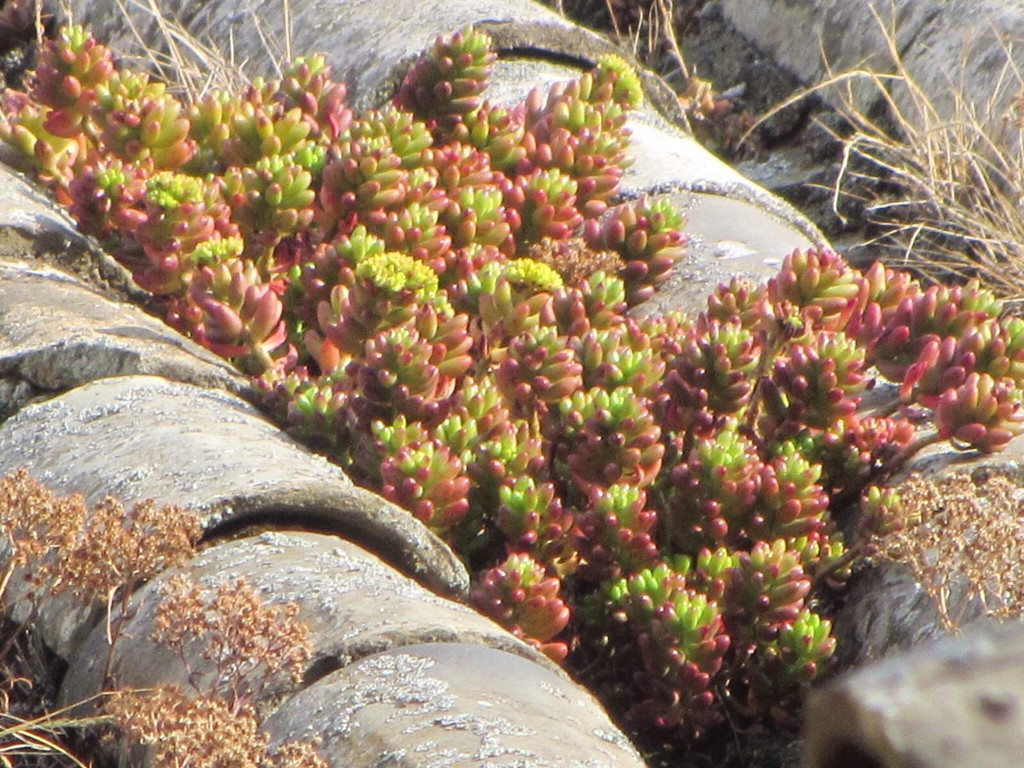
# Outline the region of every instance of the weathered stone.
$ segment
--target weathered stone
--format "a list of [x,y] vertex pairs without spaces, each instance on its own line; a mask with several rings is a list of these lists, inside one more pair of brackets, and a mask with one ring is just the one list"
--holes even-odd
[[209,388],[222,388],[243,396],[250,393],[250,383],[230,365],[131,305],[111,301],[76,279],[40,263],[0,261],[0,376],[12,389],[12,403],[0,399],[0,420],[19,408],[18,384],[29,387],[33,393],[61,391],[101,378],[131,374],[152,374]]
[[[907,565],[883,559],[853,577],[843,595],[843,606],[834,619],[833,636],[838,644],[833,662],[840,669],[847,669],[875,661],[895,652],[909,650],[927,641],[947,636],[949,631],[935,598],[916,579]],[[957,617],[957,625],[964,628],[986,615],[984,605],[969,593],[965,579],[952,587],[946,599],[946,614]]]
[[332,768],[378,768],[398,764],[410,768],[448,768],[478,766],[489,768],[589,768],[644,765],[642,760],[589,695],[562,675],[513,655],[479,645],[433,644],[398,649],[365,658],[327,677],[285,702],[265,724],[274,744],[293,739],[321,738],[320,750]]
[[[293,532],[266,532],[258,536],[236,540],[207,549],[185,567],[162,574],[133,596],[129,619],[121,629],[110,666],[121,686],[142,688],[171,683],[212,691],[217,683],[215,666],[200,656],[205,646],[199,642],[188,647],[188,669],[173,651],[152,641],[161,589],[169,578],[182,573],[209,591],[243,578],[272,603],[296,602],[300,607],[298,619],[307,626],[314,653],[299,685],[279,674],[260,697],[275,699],[372,653],[424,643],[478,643],[522,656],[538,664],[551,665],[545,657],[485,617],[466,606],[433,594],[362,548],[331,535]],[[71,658],[61,695],[68,703],[87,699],[102,690],[108,654],[107,627],[100,624]]]
[[804,768],[908,768],[915,765],[931,768],[1008,768],[1019,765],[1024,751],[1024,625],[1006,625],[944,641],[859,671],[812,693],[806,711]]
[[[1005,117],[1011,99],[1018,95],[1024,85],[1021,77],[1024,55],[1018,44],[1024,35],[1024,10],[1019,3],[996,0],[949,0],[942,2],[933,1],[919,4],[929,10],[927,23],[902,53],[902,62],[918,87],[927,95],[940,121],[956,115],[956,101],[961,101],[993,131],[1006,126]],[[913,110],[914,98],[903,86],[894,89],[897,102],[905,113],[917,116]],[[1013,131],[1007,138],[1011,151],[1015,150],[1019,131]]]
[[[870,69],[883,73],[896,72],[895,56],[934,108],[934,115],[923,114],[917,96],[898,83],[892,90],[898,107],[909,123],[924,127],[926,118],[938,123],[953,116],[958,98],[994,128],[999,128],[1008,102],[1021,87],[1020,72],[1024,63],[1024,51],[1013,45],[1024,33],[1024,16],[1018,4],[991,0],[874,0],[853,3],[836,0],[720,0],[725,17],[761,50],[809,84],[821,83],[835,73]],[[850,79],[857,108],[867,113],[885,94],[867,76]],[[833,87],[823,92],[833,100],[845,92]]]
[[980,454],[975,451],[957,451],[944,441],[924,449],[909,462],[905,474],[913,473],[931,477],[950,472],[986,473],[1003,475],[1024,488],[1024,439],[1020,437],[1009,442],[1002,452],[991,454]]
[[[946,3],[938,0],[870,0],[853,4],[836,0],[752,0],[720,0],[725,18],[761,50],[805,82],[814,84],[824,81],[831,73],[840,73],[860,68],[891,72],[895,69],[884,30],[894,29],[896,50],[903,53]],[[866,109],[881,96],[876,87],[865,79],[853,83],[859,105]]]
[[0,427],[0,475],[25,465],[36,478],[58,493],[79,492],[92,504],[108,494],[127,502],[145,498],[192,508],[199,514],[208,533],[255,524],[329,529],[365,546],[433,588],[452,593],[465,592],[469,577],[446,545],[407,512],[369,492],[354,486],[341,469],[299,445],[244,401],[230,394],[142,375],[99,380],[37,405],[27,406]]

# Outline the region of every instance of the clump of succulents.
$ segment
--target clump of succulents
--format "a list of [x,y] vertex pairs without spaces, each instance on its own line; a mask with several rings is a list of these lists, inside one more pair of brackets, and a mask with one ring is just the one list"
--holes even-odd
[[[87,230],[123,260],[176,327],[253,375],[272,409],[296,431],[449,541],[475,573],[472,602],[522,638],[614,694],[637,724],[697,733],[722,721],[725,705],[755,718],[793,700],[829,659],[835,644],[821,606],[822,591],[839,582],[870,536],[888,528],[897,501],[884,482],[913,452],[939,439],[961,450],[998,451],[1023,430],[1024,323],[1004,318],[994,297],[978,285],[924,288],[908,276],[877,265],[862,274],[828,249],[795,251],[765,287],[737,279],[715,290],[702,313],[642,316],[628,311],[655,292],[686,248],[681,216],[664,197],[612,204],[628,157],[628,113],[642,101],[637,78],[622,60],[609,56],[575,80],[509,105],[489,103],[485,84],[495,57],[487,34],[471,29],[441,41],[409,71],[390,106],[353,115],[322,57],[308,56],[285,67],[280,80],[257,81],[240,96],[212,93],[187,106],[146,76],[124,72],[86,31],[73,26],[47,45],[27,93],[6,92],[0,131],[7,158],[37,175]],[[875,371],[902,386],[891,407],[866,414],[860,400]],[[838,523],[859,534],[844,542]],[[929,415],[934,430],[915,429]]]

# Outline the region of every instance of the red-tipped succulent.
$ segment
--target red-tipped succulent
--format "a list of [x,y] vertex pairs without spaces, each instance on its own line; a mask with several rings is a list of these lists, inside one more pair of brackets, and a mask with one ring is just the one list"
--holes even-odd
[[944,392],[934,410],[939,439],[948,439],[956,449],[974,449],[987,454],[1003,450],[1012,438],[1024,432],[1024,409],[1021,402],[1020,391],[1010,379],[997,380],[984,373],[971,373],[962,386]]
[[30,92],[33,98],[48,109],[43,127],[50,133],[63,138],[73,138],[83,130],[83,123],[88,117],[97,97],[97,88],[106,84],[114,71],[113,58],[108,48],[100,44],[81,25],[63,27],[54,38],[41,47]]
[[587,223],[584,236],[593,248],[618,251],[624,264],[620,274],[627,286],[630,304],[636,304],[652,296],[659,285],[668,279],[670,270],[685,254],[686,237],[679,231],[683,222],[681,214],[665,199],[642,199],[635,203],[627,203],[611,209],[600,222],[592,220]]
[[560,404],[560,419],[565,435],[565,463],[569,474],[580,489],[587,494],[620,483],[643,488],[653,483],[661,467],[665,449],[660,440],[661,430],[642,398],[638,398],[630,387],[618,387],[610,391],[600,388],[576,391]]
[[574,542],[582,562],[579,571],[582,577],[596,582],[653,567],[657,565],[660,555],[655,539],[655,529],[658,517],[656,511],[648,506],[646,492],[636,486],[617,483],[604,488],[594,487],[591,491],[586,507],[578,516],[577,523],[580,533]]
[[768,287],[769,298],[776,304],[787,302],[798,308],[803,316],[819,328],[832,331],[842,330],[861,303],[865,287],[863,278],[845,263],[841,256],[829,249],[795,250],[787,256],[777,277],[770,281]]
[[470,30],[458,33],[447,39],[438,38],[431,53],[414,64],[399,87],[395,100],[397,104],[436,125],[442,131],[450,130],[461,120],[480,108],[480,95],[483,91],[492,65],[497,57],[493,50],[490,37],[482,31]]
[[407,509],[420,520],[436,531],[445,532],[461,521],[470,507],[467,498],[471,483],[464,473],[464,464],[446,447],[433,439],[421,442],[404,445],[394,455],[386,457],[381,464],[380,471],[382,480],[381,493],[388,499]]
[[685,576],[664,563],[653,568],[644,569],[635,575],[612,582],[606,586],[603,599],[611,621],[623,624],[623,631],[634,643],[642,666],[634,673],[632,681],[638,692],[638,701],[630,712],[635,720],[663,727],[683,725],[694,731],[716,720],[712,682],[721,667],[730,642],[717,604],[688,586]]
[[728,420],[713,436],[699,439],[685,460],[671,470],[671,481],[674,489],[671,516],[670,530],[677,546],[684,552],[695,551],[700,547],[733,542],[748,526],[760,493],[763,465],[753,442],[742,434],[735,420]]
[[560,583],[557,577],[547,575],[545,569],[528,555],[513,553],[502,563],[484,572],[471,593],[470,600],[479,610],[495,619],[519,637],[523,638],[556,661],[562,661],[568,653],[567,644],[553,640],[568,625],[571,610],[560,596]]

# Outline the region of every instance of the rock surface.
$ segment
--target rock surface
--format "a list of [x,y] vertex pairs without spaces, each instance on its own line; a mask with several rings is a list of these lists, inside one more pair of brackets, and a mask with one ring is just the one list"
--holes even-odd
[[[0,261],[0,313],[5,318],[0,330],[0,391],[35,393],[57,392],[102,378],[132,374],[150,374],[211,389],[223,389],[242,396],[251,395],[250,382],[225,361],[193,343],[135,307],[107,299],[82,282],[40,262]],[[0,395],[0,421],[25,403],[26,396],[13,396],[9,400]]]
[[907,656],[894,657],[811,694],[807,710],[804,768],[905,768],[913,765],[934,768],[1009,768],[1020,764],[1024,745],[1024,626],[1007,625],[936,643]]
[[[926,642],[947,636],[949,632],[935,599],[917,580],[905,564],[881,560],[854,577],[843,595],[843,606],[834,620],[833,634],[838,645],[833,662],[839,669],[848,670],[876,661],[901,651],[906,652]],[[964,627],[984,617],[984,607],[961,587],[947,598],[947,614],[957,617],[958,626]]]
[[122,267],[110,256],[102,252],[76,230],[74,223],[64,211],[53,204],[43,190],[0,161],[0,251],[7,257],[27,258],[38,257],[58,266],[65,271],[73,274],[109,294],[140,303],[145,301],[147,294],[134,284],[128,271]]
[[481,766],[488,768],[605,768],[643,764],[618,731],[609,729],[593,698],[558,674],[515,656],[478,645],[436,644],[408,647],[370,656],[329,676],[289,700],[266,724],[273,743],[316,736],[321,737],[331,768],[379,768],[396,765],[418,765],[442,768]]
[[[726,18],[763,51],[809,84],[821,83],[833,73],[869,68],[885,73],[895,72],[894,55],[898,57],[908,74],[933,103],[939,121],[954,115],[954,101],[963,97],[981,118],[991,117],[991,126],[997,127],[1010,100],[1021,88],[1020,68],[1024,61],[1024,50],[1012,44],[1024,34],[1024,15],[1018,3],[987,0],[876,0],[855,3],[832,0],[720,0]],[[897,107],[915,123],[924,117],[909,89],[897,86],[893,91]],[[884,97],[866,78],[855,84],[856,105],[866,112]]]

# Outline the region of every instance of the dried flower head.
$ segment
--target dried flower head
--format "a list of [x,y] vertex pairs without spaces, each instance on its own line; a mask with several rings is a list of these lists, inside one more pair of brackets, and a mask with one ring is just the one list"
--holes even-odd
[[213,768],[262,768],[266,765],[267,737],[260,730],[257,718],[249,708],[231,706],[224,699],[204,697],[191,698],[177,687],[163,687],[148,692],[118,691],[106,702],[105,708],[131,742],[150,748],[149,757],[153,768],[182,768],[189,765],[201,765]]
[[217,672],[212,678],[219,689],[201,693],[226,693],[235,701],[255,699],[266,686],[274,674],[284,669],[296,683],[301,679],[312,652],[308,628],[299,618],[299,603],[267,604],[253,585],[241,577],[209,590],[189,578],[180,574],[171,577],[161,586],[161,601],[155,614],[153,640],[166,645],[178,654],[187,668],[192,668],[189,660],[196,651],[193,642],[200,642],[199,656],[213,663]]

